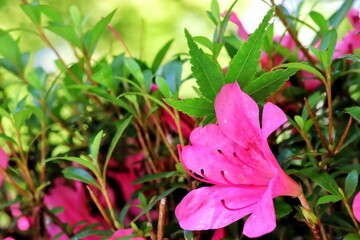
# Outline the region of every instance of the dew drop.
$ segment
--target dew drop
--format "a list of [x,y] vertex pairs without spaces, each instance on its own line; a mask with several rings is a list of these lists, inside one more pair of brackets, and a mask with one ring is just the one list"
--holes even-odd
[[251,217],[250,221],[251,219],[251,221],[255,221],[257,217],[255,214],[252,214]]
[[227,119],[224,119],[223,122],[225,125],[227,123]]

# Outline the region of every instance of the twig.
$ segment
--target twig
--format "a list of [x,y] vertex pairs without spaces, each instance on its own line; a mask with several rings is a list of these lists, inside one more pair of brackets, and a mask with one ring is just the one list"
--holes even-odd
[[344,141],[345,140],[351,125],[352,121],[352,118],[351,115],[348,121],[347,125],[343,134],[341,137],[341,138],[335,150],[334,149],[334,154],[337,154],[339,151]]
[[164,230],[165,224],[166,206],[166,202],[167,202],[165,197],[160,200],[159,209],[158,225],[157,228],[157,239],[159,240],[163,239]]
[[330,152],[330,148],[329,150],[328,146],[319,126],[314,114],[306,98],[304,98],[304,101],[307,108],[309,112],[311,118],[313,122],[317,132],[319,135],[320,139],[322,143],[322,144],[329,154]]
[[118,32],[109,24],[107,24],[107,26],[109,29],[117,39],[118,39],[125,49],[125,50],[130,57],[132,57],[132,55],[129,49],[124,41]]
[[332,102],[331,83],[331,79],[330,70],[328,67],[325,72],[326,76],[326,80],[327,84],[325,85],[328,104],[328,109],[329,127],[329,144],[331,147],[332,149],[333,145],[333,119]]

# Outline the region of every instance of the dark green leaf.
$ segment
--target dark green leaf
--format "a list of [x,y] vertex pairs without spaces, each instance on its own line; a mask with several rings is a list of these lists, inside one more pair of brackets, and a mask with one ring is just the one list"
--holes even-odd
[[256,72],[259,65],[259,60],[261,52],[260,49],[263,43],[264,35],[269,22],[273,15],[274,10],[270,9],[267,13],[258,27],[253,34],[251,34],[248,40],[241,48],[234,57],[230,63],[229,66],[225,81],[228,83],[238,82],[241,88],[244,88],[254,77]]
[[164,172],[155,174],[147,175],[146,175],[137,179],[138,180],[133,181],[133,184],[139,184],[151,181],[158,179],[168,178],[174,176],[178,175],[180,173],[176,171],[171,171],[173,172]]
[[360,240],[360,236],[358,234],[350,233],[346,235],[345,236],[343,239],[344,240]]
[[151,68],[154,74],[155,73],[158,69],[166,54],[171,46],[173,42],[173,40],[170,40],[163,46],[157,54],[154,60]]
[[197,117],[197,118],[205,116],[210,114],[214,112],[214,108],[213,103],[203,98],[191,98],[187,99],[180,100],[170,99],[165,99],[164,101],[171,106],[176,109],[190,116]]
[[347,176],[345,182],[345,197],[348,199],[352,196],[356,189],[358,184],[359,175],[357,171],[356,170],[352,170]]
[[244,92],[245,92],[251,96],[255,101],[262,101],[270,96],[283,86],[290,76],[294,75],[298,70],[296,69],[289,68],[285,70],[277,70],[270,72],[268,72],[253,80],[244,88]]
[[331,202],[332,203],[338,202],[338,201],[342,200],[342,196],[336,195],[327,195],[320,197],[318,200],[316,205],[326,204]]
[[189,52],[191,57],[190,61],[192,65],[192,70],[193,74],[197,81],[201,93],[207,100],[213,101],[223,85],[224,85],[224,77],[221,69],[219,65],[211,60],[196,44],[192,38],[189,32],[185,29],[185,33],[190,51]]
[[337,196],[341,196],[341,195],[338,189],[339,189],[338,185],[337,184],[333,178],[326,172],[322,171],[318,171],[318,169],[310,168],[309,169],[305,169],[299,172],[303,175],[309,178],[322,188],[327,191]]
[[67,168],[66,168],[62,171],[64,175],[64,177],[69,179],[81,181],[81,182],[92,185],[100,189],[100,187],[95,179],[85,170],[81,168],[75,167],[69,167]]
[[356,106],[357,107],[350,107],[345,109],[345,113],[346,112],[352,116],[356,121],[360,122],[360,107]]

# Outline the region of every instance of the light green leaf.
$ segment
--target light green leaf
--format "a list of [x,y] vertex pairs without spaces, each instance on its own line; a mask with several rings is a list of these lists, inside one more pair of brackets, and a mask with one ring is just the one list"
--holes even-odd
[[76,48],[82,49],[82,44],[74,29],[72,27],[64,25],[50,25],[45,28],[52,32],[56,34],[62,38],[67,41],[72,45],[78,47]]
[[144,76],[139,65],[138,64],[134,59],[130,58],[125,58],[125,60],[124,61],[126,66],[130,72],[135,78],[138,82],[140,86],[144,86]]
[[159,76],[158,75],[155,79],[156,84],[159,88],[159,89],[163,95],[164,97],[168,98],[172,97],[172,92],[168,84],[165,79]]
[[103,134],[103,130],[101,130],[95,137],[92,143],[91,144],[91,156],[93,160],[93,162],[96,162],[96,164],[98,160],[98,156],[101,142],[104,132]]
[[219,65],[213,61],[197,46],[189,32],[185,28],[185,33],[187,41],[189,48],[189,52],[191,57],[190,61],[192,65],[192,70],[193,74],[197,81],[201,93],[207,100],[213,101],[223,85],[224,85],[224,77],[221,69]]
[[165,56],[172,44],[174,40],[170,40],[163,46],[157,54],[154,60],[151,68],[154,74],[155,73],[158,69]]
[[21,8],[24,12],[30,19],[35,25],[40,25],[41,23],[41,13],[37,5],[27,4],[21,4],[20,6]]
[[253,34],[251,34],[248,40],[240,49],[229,64],[228,72],[227,72],[225,80],[226,83],[232,83],[236,81],[238,82],[241,88],[245,88],[255,76],[257,69],[259,65],[259,60],[261,52],[260,49],[263,43],[264,35],[266,31],[265,30],[267,27],[271,18],[272,18],[274,10],[270,9],[267,13],[258,27]]
[[52,161],[63,160],[69,161],[71,162],[75,162],[87,168],[93,172],[94,173],[98,172],[97,171],[95,167],[92,162],[86,159],[81,158],[77,157],[51,157],[53,158],[48,158],[45,160],[45,164]]
[[265,73],[259,77],[251,81],[243,90],[252,97],[255,101],[259,102],[264,100],[270,96],[283,86],[288,79],[297,72],[297,69],[287,68],[289,69],[283,70],[277,70],[270,72]]
[[147,175],[144,176],[137,179],[138,180],[133,181],[133,184],[139,184],[151,181],[158,179],[162,179],[167,178],[174,176],[179,175],[179,172],[175,171],[171,171],[173,172],[163,172],[155,174]]
[[176,109],[190,116],[196,117],[199,118],[210,114],[214,112],[214,108],[213,103],[203,98],[189,98],[187,99],[180,100],[170,99],[165,99],[164,101],[171,106]]
[[342,197],[337,195],[327,195],[320,197],[318,200],[316,205],[326,204],[331,202],[332,203],[338,202],[338,201],[342,200]]
[[23,67],[23,65],[22,56],[17,43],[11,36],[9,33],[0,29],[0,55],[1,55],[7,60],[16,68],[18,72],[22,73],[24,72]]

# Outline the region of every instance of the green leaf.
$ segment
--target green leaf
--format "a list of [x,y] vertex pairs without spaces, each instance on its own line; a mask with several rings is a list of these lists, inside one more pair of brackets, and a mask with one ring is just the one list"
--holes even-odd
[[0,133],[0,138],[4,139],[4,140],[12,142],[14,144],[16,144],[16,141],[12,138],[2,133]]
[[40,6],[29,4],[22,4],[20,6],[23,11],[30,19],[35,25],[40,25],[41,23],[41,13],[38,7]]
[[62,23],[63,21],[61,16],[59,12],[55,9],[48,5],[39,5],[37,6],[39,10],[39,11],[45,15],[54,22],[58,23]]
[[297,69],[287,68],[289,69],[283,70],[277,70],[270,72],[265,73],[259,77],[253,80],[244,88],[244,92],[245,92],[251,96],[255,101],[262,101],[270,96],[283,86],[288,79],[297,72]]
[[174,40],[170,40],[163,46],[157,54],[154,60],[151,68],[154,74],[155,73],[158,69],[165,56],[172,44]]
[[91,144],[91,156],[93,160],[93,162],[97,162],[98,158],[99,151],[102,138],[104,133],[103,134],[103,130],[101,130],[95,137],[92,143]]
[[16,129],[20,129],[24,124],[27,119],[29,119],[32,114],[32,111],[30,109],[26,108],[25,109],[21,109],[21,110],[13,114],[14,122],[15,120],[15,125]]
[[224,77],[221,69],[219,65],[213,61],[197,46],[189,32],[185,28],[185,33],[190,52],[189,52],[191,57],[190,62],[192,65],[192,70],[193,74],[197,81],[201,93],[207,100],[213,101],[223,85],[224,85]]
[[327,195],[320,197],[317,202],[316,205],[326,204],[331,202],[332,203],[338,202],[338,201],[342,200],[342,196],[336,195]]
[[218,24],[220,21],[220,8],[217,0],[212,0],[211,3],[211,12]]
[[308,63],[301,62],[297,62],[299,63],[287,63],[276,66],[274,69],[281,68],[285,68],[283,67],[290,68],[294,68],[299,70],[303,70],[313,74],[315,75],[325,83],[326,83],[326,81],[324,77],[321,72],[320,72],[313,67],[307,64]]
[[115,148],[123,133],[130,123],[133,118],[132,116],[120,120],[117,124],[117,130],[111,142],[106,158],[103,169],[103,177],[105,181],[106,175],[107,167],[113,152]]
[[338,27],[342,21],[346,16],[352,6],[354,2],[354,0],[347,0],[345,1],[344,1],[340,8],[335,11],[334,13],[328,20],[331,26],[335,29],[339,28]]
[[18,72],[22,73],[24,72],[23,67],[23,65],[22,56],[17,43],[11,36],[9,33],[0,29],[0,53],[4,58],[8,60],[8,62],[16,68]]
[[62,38],[67,41],[72,45],[78,47],[76,48],[82,49],[82,44],[74,29],[70,26],[62,25],[50,25],[45,28],[52,32],[56,34]]
[[349,114],[357,121],[360,122],[360,107],[358,106],[354,107],[350,107],[345,109],[345,112]]
[[232,83],[237,81],[242,89],[255,77],[256,72],[259,65],[259,60],[261,53],[260,49],[263,43],[264,35],[266,31],[265,30],[267,27],[271,18],[272,18],[274,10],[270,9],[267,13],[258,27],[253,34],[251,34],[248,40],[239,50],[230,63],[225,79],[225,83]]
[[304,122],[302,118],[298,115],[297,115],[293,117],[295,118],[294,119],[297,124],[301,130],[302,129],[304,128]]
[[345,196],[348,200],[350,198],[355,191],[357,187],[358,183],[359,177],[358,171],[354,170],[352,170],[347,176],[345,182]]
[[69,168],[65,168],[62,172],[64,175],[64,177],[69,179],[81,181],[81,182],[92,185],[100,189],[100,187],[94,178],[85,170],[81,168],[75,167],[67,167]]
[[360,236],[358,234],[350,233],[346,235],[345,236],[343,239],[344,240],[360,240]]
[[174,176],[179,175],[179,172],[177,171],[174,171],[170,172],[164,172],[155,174],[147,175],[144,176],[137,179],[138,180],[133,181],[133,184],[139,184],[151,181],[158,179],[162,179],[167,178]]
[[139,65],[138,64],[134,59],[130,58],[125,58],[125,60],[124,61],[126,66],[130,72],[135,78],[138,82],[140,86],[144,86],[144,76]]
[[91,30],[86,33],[85,34],[85,42],[86,48],[90,56],[92,55],[95,49],[101,35],[104,31],[105,30],[108,23],[110,22],[114,15],[116,11],[116,9],[109,14],[98,22],[96,24]]
[[165,64],[162,68],[162,74],[175,97],[177,97],[180,87],[182,71],[182,64],[181,59],[177,58]]
[[318,171],[318,169],[313,168],[309,168],[301,171],[299,172],[303,175],[309,178],[322,188],[327,191],[337,196],[341,196],[341,194],[338,189],[339,189],[338,185],[337,184],[333,178],[326,172],[322,171]]
[[317,24],[321,32],[323,33],[327,32],[328,28],[328,23],[326,19],[325,19],[323,15],[318,12],[314,11],[311,11],[309,14],[311,18],[314,22],[316,24]]
[[331,66],[332,58],[335,49],[337,38],[337,33],[335,29],[330,29],[332,30],[327,31],[322,40],[320,46],[320,52],[321,60],[325,68],[329,68],[330,64]]
[[203,36],[195,36],[194,35],[193,40],[196,42],[202,45],[212,51],[213,49],[213,43],[207,38]]
[[159,76],[158,75],[155,79],[156,84],[159,88],[159,89],[163,95],[164,97],[168,98],[172,97],[172,92],[168,84],[165,79]]
[[69,161],[71,162],[75,162],[85,167],[90,170],[94,173],[98,172],[97,171],[95,167],[92,162],[86,159],[81,158],[77,157],[51,157],[53,158],[48,158],[44,161],[45,163],[45,164],[52,161],[63,160]]
[[183,112],[188,115],[191,116],[199,118],[210,114],[214,112],[214,108],[213,103],[203,98],[190,98],[186,99],[179,100],[171,99],[166,99],[164,100],[167,104],[180,111]]

